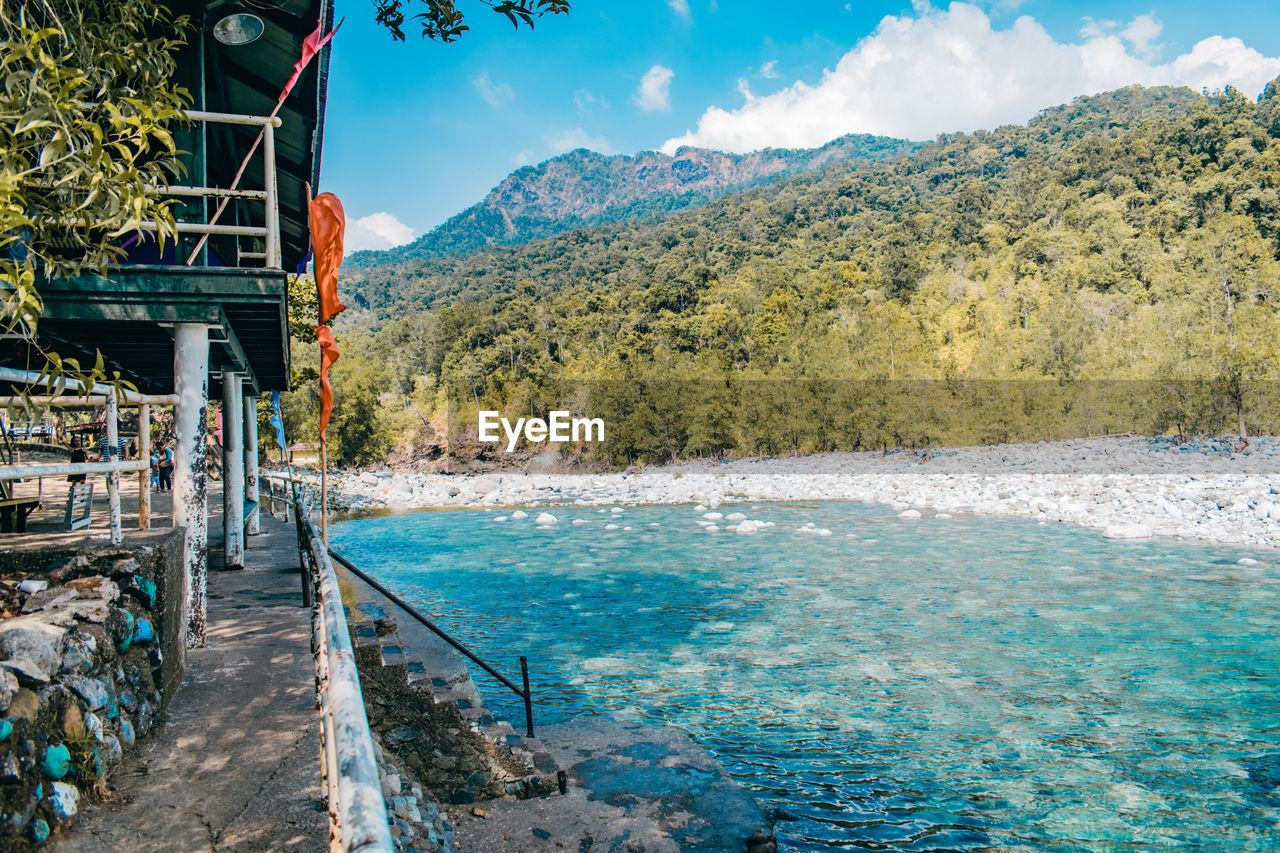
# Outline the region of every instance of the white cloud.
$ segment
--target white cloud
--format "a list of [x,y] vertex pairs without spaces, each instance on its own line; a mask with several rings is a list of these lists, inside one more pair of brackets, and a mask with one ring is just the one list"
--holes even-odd
[[514,166],[518,168],[532,164],[536,155],[532,150],[525,148],[513,155],[510,162]]
[[775,79],[778,75],[776,70],[777,60],[771,60],[766,62],[760,67],[759,72],[760,76],[767,79]]
[[566,130],[547,138],[547,142],[554,154],[562,153],[581,148],[585,148],[605,154],[613,154],[613,148],[606,138],[602,136],[593,136],[581,127]]
[[666,141],[661,150],[671,153],[684,144],[741,152],[768,146],[813,147],[849,132],[865,132],[920,139],[932,138],[938,133],[1026,121],[1041,109],[1088,95],[1132,84],[1166,84],[1215,89],[1231,84],[1252,95],[1280,73],[1280,57],[1266,57],[1237,39],[1213,35],[1197,43],[1189,52],[1161,65],[1150,54],[1158,51],[1159,22],[1146,14],[1124,26],[1111,22],[1086,21],[1080,43],[1057,43],[1033,17],[1021,16],[1008,28],[995,30],[987,14],[972,4],[956,2],[943,11],[920,4],[916,17],[888,16],[814,85],[798,82],[775,94],[758,97],[742,86],[745,103],[732,111],[713,105],[700,117],[696,130]]
[[664,111],[670,109],[670,84],[674,76],[674,71],[662,65],[653,65],[643,76],[634,102],[646,111]]
[[691,18],[691,11],[689,5],[688,0],[666,0],[668,6],[680,17],[687,19]]
[[348,221],[344,236],[344,254],[364,249],[387,249],[407,243],[414,239],[417,235],[413,229],[399,221],[393,214],[385,212],[377,212],[366,216]]
[[595,94],[589,90],[584,88],[580,88],[574,92],[574,103],[579,113],[590,114],[596,105],[606,110],[610,108],[610,104],[605,97]]
[[472,85],[476,88],[483,99],[493,107],[498,107],[513,100],[514,94],[512,87],[504,83],[495,83],[490,77],[488,71],[483,71],[471,80]]
[[1160,45],[1153,43],[1163,30],[1163,25],[1151,14],[1143,14],[1135,17],[1120,33],[1121,37],[1131,44],[1135,53],[1144,59],[1149,60],[1153,59],[1160,49]]

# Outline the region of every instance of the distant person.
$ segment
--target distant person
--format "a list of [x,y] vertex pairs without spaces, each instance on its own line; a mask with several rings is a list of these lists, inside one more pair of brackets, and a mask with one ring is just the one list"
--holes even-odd
[[[86,452],[81,445],[80,440],[76,437],[72,437],[70,447],[70,462],[73,464],[87,463],[88,457]],[[76,484],[85,482],[86,475],[82,473],[80,474],[72,474],[67,477],[69,483]]]
[[117,438],[117,446],[113,449],[109,449],[109,443],[105,432],[100,439],[98,444],[101,462],[111,461],[112,458],[119,460],[124,458],[126,446],[125,439],[121,436]]
[[174,466],[174,458],[173,441],[169,440],[163,447],[160,453],[159,466],[159,491],[164,492],[172,490],[172,474]]
[[159,449],[153,448],[150,455],[150,488],[153,490],[159,490],[159,476],[160,454]]

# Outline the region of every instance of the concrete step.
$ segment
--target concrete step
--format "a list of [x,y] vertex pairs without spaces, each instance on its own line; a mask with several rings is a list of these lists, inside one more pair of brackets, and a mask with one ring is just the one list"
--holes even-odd
[[[407,685],[426,695],[435,705],[452,705],[460,719],[471,729],[513,756],[527,767],[529,787],[548,790],[547,778],[554,779],[559,769],[552,754],[538,741],[521,736],[511,722],[497,719],[487,711],[482,696],[472,680],[466,659],[436,635],[411,620],[401,623],[390,617],[387,611],[390,606],[379,600],[363,600],[348,610],[357,660],[363,666],[377,665],[386,670],[402,670]],[[411,649],[402,639],[402,624],[413,627],[417,647]],[[378,594],[361,585],[372,596]]]
[[524,800],[506,799],[483,804],[481,816],[466,808],[450,808],[458,848],[493,853],[558,853],[562,850],[602,850],[697,851],[707,853],[777,853],[772,830],[760,808],[720,766],[686,736],[665,727],[589,717],[542,728],[544,739],[527,745],[545,748],[558,767],[566,769],[567,795]]

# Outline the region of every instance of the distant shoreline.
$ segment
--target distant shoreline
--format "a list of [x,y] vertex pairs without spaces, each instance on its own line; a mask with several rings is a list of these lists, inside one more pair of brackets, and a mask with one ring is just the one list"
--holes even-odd
[[850,500],[888,505],[909,517],[967,513],[1069,523],[1102,530],[1110,538],[1139,539],[1155,536],[1237,545],[1280,547],[1280,437],[1253,437],[1244,452],[1234,452],[1224,439],[1196,439],[1179,446],[1169,438],[1107,437],[1050,442],[937,449],[927,455],[910,451],[815,454],[801,457],[690,461],[611,474],[527,474],[519,471],[458,475],[387,471],[334,475],[331,485],[339,500],[354,510],[385,507],[400,510],[417,508],[696,503],[711,507],[747,501]]

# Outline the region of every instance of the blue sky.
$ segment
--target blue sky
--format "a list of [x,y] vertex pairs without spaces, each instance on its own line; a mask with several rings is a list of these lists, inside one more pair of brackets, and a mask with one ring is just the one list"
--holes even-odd
[[369,0],[336,0],[345,25],[334,39],[321,185],[341,197],[349,220],[348,248],[385,247],[412,239],[477,201],[514,169],[577,147],[625,154],[692,144],[732,151],[774,146],[809,147],[851,131],[929,139],[941,131],[966,130],[1024,121],[1043,107],[1134,82],[1217,87],[1230,82],[1253,96],[1280,71],[1280,33],[1272,2],[1225,0],[1216,3],[975,0],[971,3],[718,0],[574,0],[570,15],[540,20],[535,31],[516,30],[476,0],[460,0],[472,29],[457,43],[442,46],[413,35],[398,44],[373,23]]

